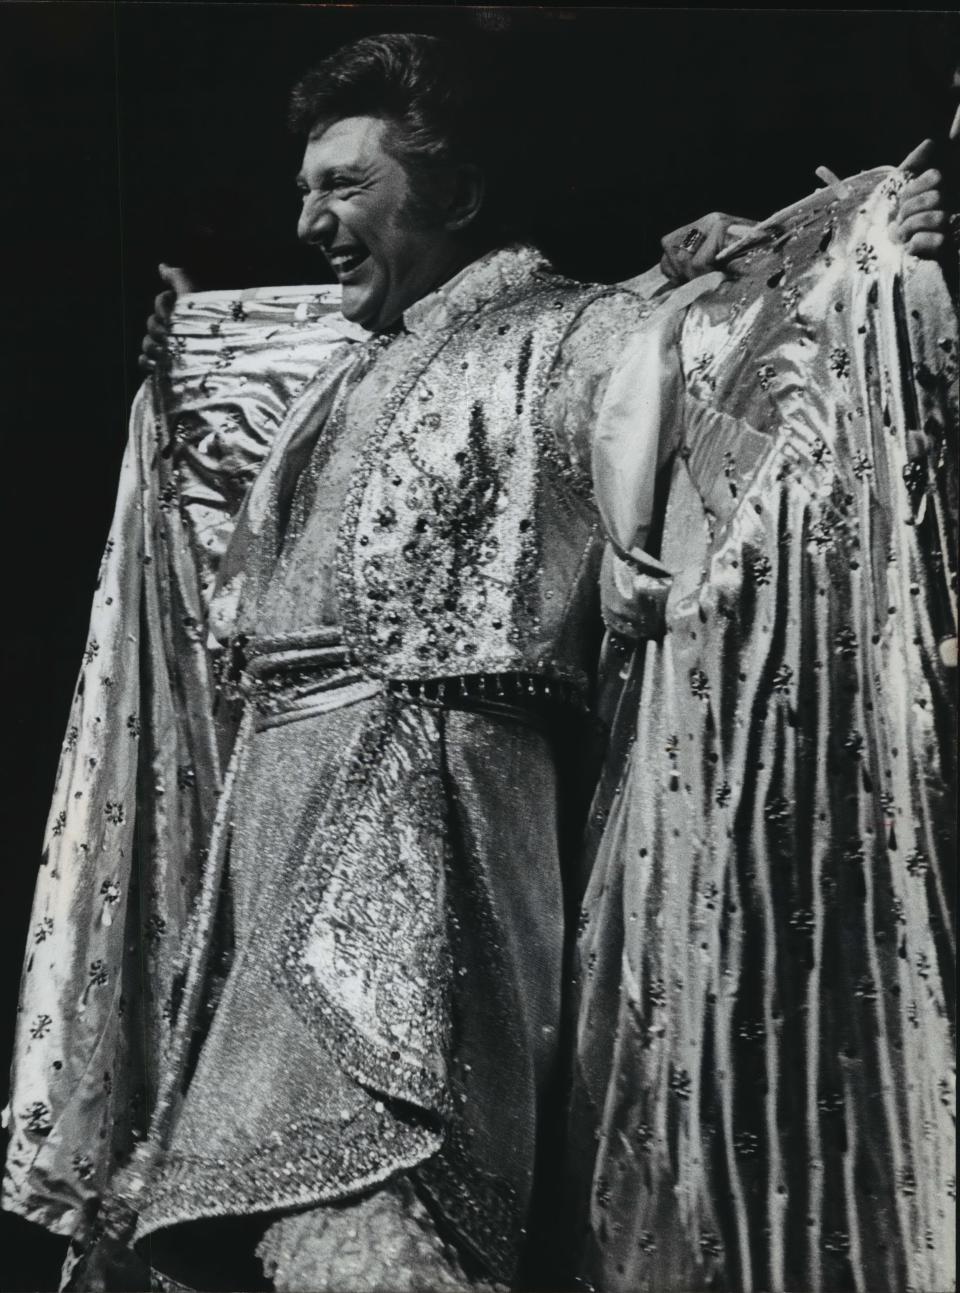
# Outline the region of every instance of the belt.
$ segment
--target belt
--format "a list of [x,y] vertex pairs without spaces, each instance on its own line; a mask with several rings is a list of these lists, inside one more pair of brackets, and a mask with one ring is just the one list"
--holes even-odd
[[582,697],[574,686],[539,675],[525,673],[481,674],[419,680],[372,679],[355,663],[338,630],[331,629],[306,640],[301,635],[232,643],[228,675],[222,688],[246,700],[253,709],[254,731],[298,721],[385,693],[405,702],[445,709],[483,713],[543,728],[554,719],[559,709],[587,710]]

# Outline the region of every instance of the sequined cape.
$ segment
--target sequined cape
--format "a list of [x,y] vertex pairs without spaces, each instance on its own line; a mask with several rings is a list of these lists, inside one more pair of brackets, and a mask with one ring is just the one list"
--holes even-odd
[[363,334],[338,314],[339,291],[315,287],[182,296],[172,324],[170,376],[144,386],[134,401],[114,517],[99,573],[82,667],[74,696],[47,824],[24,969],[8,1109],[9,1141],[3,1187],[3,1207],[61,1234],[70,1234],[101,1194],[114,1165],[146,1127],[163,1036],[173,959],[198,882],[233,725],[228,714],[215,718],[215,688],[206,624],[208,597],[239,506],[291,401]]
[[[954,1171],[957,428],[957,319],[938,266],[913,259],[890,239],[889,212],[902,177],[875,171],[817,193],[781,215],[722,287],[687,311],[680,341],[682,376],[674,395],[682,436],[668,502],[661,558],[672,574],[663,641],[614,656],[627,678],[619,721],[626,761],[610,771],[594,812],[595,862],[581,913],[572,1172],[579,1201],[577,1270],[586,1288],[941,1291],[955,1287]],[[621,568],[607,612],[630,634],[630,569]]]
[[[95,850],[96,864],[41,871],[37,894],[36,942],[46,942],[46,986],[38,979],[33,948],[28,955],[11,1102],[12,1138],[3,1205],[64,1234],[81,1227],[81,1214],[100,1199],[115,1157],[122,1161],[143,1129],[156,1098],[157,1056],[172,1019],[174,954],[192,943],[183,922],[207,852],[212,814],[209,795],[198,818],[199,784],[217,787],[233,724],[215,721],[209,662],[204,647],[209,591],[240,500],[284,414],[294,431],[330,405],[328,395],[355,364],[340,344],[357,333],[325,311],[322,293],[263,290],[234,297],[185,299],[175,322],[170,384],[140,395],[136,405],[114,529],[78,692],[49,832],[53,855],[61,862],[69,845],[88,861],[78,805],[86,794],[94,825],[102,814],[110,829]],[[590,318],[550,378],[552,416],[571,430],[570,449],[589,458],[589,434],[609,371],[611,355],[649,311],[633,291],[607,293],[602,318]],[[136,954],[143,945],[160,948],[149,981],[150,1045],[144,1055],[132,1043],[143,1034]],[[96,736],[99,749],[73,758],[74,726],[81,741]],[[133,852],[134,826],[142,827],[150,849]],[[641,536],[650,500],[646,499],[631,527]],[[288,435],[281,456],[287,464],[297,453]],[[92,688],[95,660],[108,680]],[[116,675],[124,678],[123,700],[110,685]],[[143,725],[143,705],[152,703],[150,728]],[[134,954],[122,960],[125,931]],[[64,913],[51,927],[53,900]],[[130,757],[139,741],[139,773]]]

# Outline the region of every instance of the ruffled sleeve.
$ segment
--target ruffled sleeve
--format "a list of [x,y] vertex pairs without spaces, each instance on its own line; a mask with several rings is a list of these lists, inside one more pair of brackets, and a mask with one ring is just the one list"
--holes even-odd
[[575,462],[591,469],[598,509],[607,542],[601,577],[602,607],[606,626],[621,637],[634,640],[659,634],[671,574],[649,549],[662,473],[675,452],[681,431],[684,390],[678,355],[679,330],[688,307],[723,281],[717,272],[672,290],[658,270],[630,282],[618,285],[586,307],[569,332],[556,363],[547,402],[547,417],[568,445]]

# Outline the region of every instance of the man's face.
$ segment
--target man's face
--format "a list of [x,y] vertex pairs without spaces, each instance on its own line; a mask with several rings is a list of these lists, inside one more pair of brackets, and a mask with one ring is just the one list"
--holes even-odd
[[440,285],[451,272],[452,242],[441,222],[432,227],[417,226],[407,213],[411,186],[402,165],[385,150],[383,142],[388,123],[374,117],[353,117],[336,121],[307,143],[298,183],[304,196],[297,236],[322,251],[343,287],[342,311],[346,318],[376,332],[392,325],[411,304]]

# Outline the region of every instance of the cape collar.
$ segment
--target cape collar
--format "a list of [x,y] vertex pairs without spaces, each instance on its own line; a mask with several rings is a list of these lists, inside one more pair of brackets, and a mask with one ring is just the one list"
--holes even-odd
[[537,272],[551,272],[551,266],[541,253],[531,246],[523,244],[512,244],[483,254],[437,289],[414,303],[403,315],[404,331],[422,338],[452,325],[465,315],[473,313],[502,295],[515,289]]

